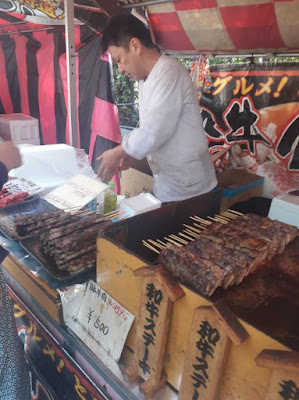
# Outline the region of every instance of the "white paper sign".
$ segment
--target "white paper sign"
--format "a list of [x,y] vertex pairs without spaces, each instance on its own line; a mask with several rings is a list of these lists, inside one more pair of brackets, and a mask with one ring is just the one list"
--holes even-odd
[[93,281],[89,281],[85,291],[81,305],[78,311],[76,319],[83,328],[110,354],[112,358],[118,362],[120,357],[128,334],[135,317],[95,283]]
[[83,207],[95,198],[108,187],[106,184],[97,181],[83,175],[77,175],[69,181],[55,189],[43,197],[45,200],[60,209],[66,210],[73,209],[79,209]]
[[37,193],[42,190],[39,186],[27,179],[23,178],[19,178],[8,181],[4,186],[9,192],[13,193],[24,192],[28,192],[29,195],[36,193]]

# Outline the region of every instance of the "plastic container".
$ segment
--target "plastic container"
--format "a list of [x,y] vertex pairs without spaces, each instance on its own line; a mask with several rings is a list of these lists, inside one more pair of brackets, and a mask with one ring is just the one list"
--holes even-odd
[[20,113],[13,113],[11,114],[0,114],[0,132],[1,137],[5,140],[11,140],[15,144],[31,144],[40,145],[39,126],[37,119],[27,115]]
[[162,202],[154,196],[149,193],[142,193],[137,196],[132,197],[125,199],[121,202],[120,209],[125,212],[122,217],[130,217],[146,212],[156,209],[161,207]]
[[104,203],[104,214],[106,214],[110,212],[115,211],[117,206],[117,194],[114,189],[114,183],[115,182],[112,181],[108,182],[109,188],[105,194]]
[[273,220],[277,220],[288,224],[293,225],[299,228],[299,190],[294,190],[288,193],[280,195],[276,197],[272,200],[269,212],[268,217]]

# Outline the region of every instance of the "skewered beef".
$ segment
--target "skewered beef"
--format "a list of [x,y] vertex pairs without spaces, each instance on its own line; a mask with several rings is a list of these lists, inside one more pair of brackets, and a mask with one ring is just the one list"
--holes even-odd
[[94,265],[96,261],[96,241],[99,230],[104,228],[106,225],[111,223],[111,221],[105,221],[103,217],[99,215],[91,215],[74,223],[70,222],[65,225],[50,229],[48,232],[41,235],[41,246],[43,254],[49,263],[54,263],[59,269],[77,273]]
[[61,270],[77,273],[96,264],[96,241],[99,230],[112,221],[106,221],[102,215],[93,214],[91,215],[80,214],[74,215],[59,210],[57,211],[40,213],[40,214],[16,216],[14,220],[15,230],[20,237],[24,237],[36,235],[40,235],[40,245],[42,254],[49,264],[54,265]]
[[176,277],[183,282],[188,284],[205,295],[209,296],[220,286],[226,289],[231,285],[240,283],[249,274],[254,272],[275,255],[282,252],[287,244],[297,236],[298,232],[297,228],[286,224],[253,214],[246,214],[226,223],[216,222],[212,223],[200,233],[200,237],[182,248],[172,244],[167,244],[166,248],[162,249],[158,260]]

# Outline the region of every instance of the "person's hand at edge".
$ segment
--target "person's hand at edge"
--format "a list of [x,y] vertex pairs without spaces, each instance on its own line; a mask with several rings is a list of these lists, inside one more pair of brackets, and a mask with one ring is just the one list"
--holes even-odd
[[8,141],[1,144],[0,145],[0,161],[4,164],[7,169],[8,172],[12,169],[20,167],[22,165],[22,161],[21,156],[19,150],[12,142]]

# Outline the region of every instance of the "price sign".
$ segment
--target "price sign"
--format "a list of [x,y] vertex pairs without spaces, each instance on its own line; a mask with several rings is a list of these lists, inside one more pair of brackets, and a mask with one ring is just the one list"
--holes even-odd
[[79,209],[83,207],[96,197],[108,187],[106,184],[97,181],[83,175],[77,175],[69,181],[55,189],[46,195],[44,199],[56,207],[60,209],[66,210],[75,209]]
[[135,317],[127,310],[123,307],[93,281],[89,281],[84,294],[83,299],[76,318],[78,322],[112,357],[114,359],[118,362],[120,357],[128,334]]
[[38,192],[42,190],[39,186],[29,180],[28,180],[24,178],[18,178],[7,182],[4,186],[10,193],[28,192],[29,196],[30,195]]

